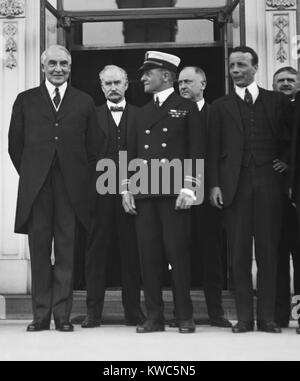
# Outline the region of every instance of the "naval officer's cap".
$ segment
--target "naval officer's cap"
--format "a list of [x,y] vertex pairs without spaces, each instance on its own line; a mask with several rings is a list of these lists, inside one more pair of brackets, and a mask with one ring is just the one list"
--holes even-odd
[[145,60],[143,66],[138,70],[143,72],[145,71],[157,68],[166,69],[176,73],[181,62],[180,58],[174,55],[162,52],[156,51],[148,51],[145,56]]

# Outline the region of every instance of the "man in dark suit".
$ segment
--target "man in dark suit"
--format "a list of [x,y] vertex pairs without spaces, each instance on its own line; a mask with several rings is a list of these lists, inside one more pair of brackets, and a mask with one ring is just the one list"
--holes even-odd
[[[203,205],[192,207],[192,228],[193,234],[192,239],[197,245],[198,254],[203,258],[203,285],[210,323],[213,326],[227,328],[231,328],[231,324],[228,320],[224,318],[224,311],[222,305],[223,273],[222,270],[222,230],[221,211],[211,206],[209,199],[209,189],[205,186],[205,199]],[[207,84],[207,80],[205,72],[200,67],[186,67],[180,72],[178,80],[180,95],[185,98],[191,100],[196,103],[199,111],[199,122],[200,126],[205,126],[207,136],[209,106],[205,101],[204,94]],[[206,173],[204,178],[207,178]]]
[[[113,231],[117,233],[119,251],[121,258],[122,286],[122,300],[125,313],[125,321],[127,325],[135,325],[142,324],[145,318],[140,305],[140,289],[141,285],[134,217],[125,213],[122,204],[122,196],[118,194],[97,194],[95,205],[91,208],[92,221],[87,244],[86,259],[87,305],[87,319],[82,323],[82,328],[91,328],[100,326],[105,294],[105,286],[107,263],[113,236]],[[128,139],[136,114],[136,107],[130,105],[126,102],[125,95],[128,88],[128,75],[121,67],[111,65],[104,68],[100,75],[102,90],[108,102],[97,109],[99,125],[106,137],[105,145],[101,149],[100,158],[112,159],[118,169],[119,163],[119,151],[126,151]]]
[[[46,80],[41,86],[19,94],[14,104],[9,133],[9,153],[20,178],[15,229],[17,233],[28,234],[31,260],[32,280],[33,322],[26,328],[30,332],[49,330],[52,312],[53,312],[56,329],[63,332],[72,332],[73,328],[69,321],[72,304],[74,248],[77,219],[87,230],[89,223],[88,203],[89,163],[96,162],[100,136],[97,129],[97,116],[93,101],[88,95],[71,87],[68,83],[71,66],[71,55],[64,47],[55,45],[46,50],[41,57],[42,67]],[[51,262],[52,242],[54,241],[55,262],[53,266]]]
[[[290,199],[288,185],[288,174],[285,174],[287,185],[283,196],[282,234],[279,249],[277,281],[277,290],[275,314],[275,320],[278,325],[282,327],[288,327],[291,313],[290,276],[290,257],[292,255],[294,271],[294,291],[295,295],[300,295],[300,248],[299,231],[296,208]],[[288,96],[294,106],[295,97],[300,88],[300,77],[298,71],[291,67],[282,67],[273,75],[273,87],[274,91],[278,91],[283,93]]]
[[175,93],[173,85],[176,78],[176,72],[180,62],[179,57],[161,52],[147,52],[144,64],[141,69],[143,73],[142,80],[146,93],[153,94],[154,100],[139,110],[128,147],[128,161],[138,158],[144,161],[143,171],[149,174],[147,187],[141,184],[142,189],[134,191],[134,180],[136,173],[132,177],[129,186],[130,191],[124,194],[123,201],[125,211],[136,216],[136,225],[147,313],[147,321],[141,326],[137,327],[137,333],[145,333],[165,330],[164,322],[162,292],[163,266],[163,256],[165,251],[169,263],[172,268],[172,279],[175,299],[176,311],[180,333],[191,333],[195,331],[195,325],[192,318],[193,310],[190,294],[190,254],[189,250],[190,236],[190,209],[196,198],[193,190],[193,185],[200,185],[201,174],[197,170],[189,171],[179,185],[179,189],[174,190],[173,184],[178,183],[177,174],[171,173],[169,177],[153,167],[158,163],[164,168],[174,159],[178,159],[179,164],[183,164],[185,158],[195,162],[197,158],[204,159],[204,131],[199,124],[199,120],[196,105]]
[[[295,99],[294,106],[294,113],[292,135],[291,162],[290,175],[291,185],[292,201],[296,203],[296,207],[298,220],[298,229],[300,225],[300,163],[300,133],[299,135],[300,127],[300,93],[298,92]],[[296,332],[300,335],[300,319],[298,319],[299,325]],[[298,235],[299,237],[299,230]]]
[[229,59],[230,73],[235,86],[235,92],[219,99],[212,104],[209,119],[209,170],[212,205],[218,208],[224,209],[235,291],[238,322],[232,330],[235,334],[254,330],[254,322],[252,270],[253,237],[255,242],[255,253],[258,270],[257,285],[257,326],[259,331],[281,333],[280,329],[274,321],[276,286],[277,258],[281,226],[281,204],[283,188],[283,173],[287,167],[288,144],[284,129],[286,124],[285,113],[289,107],[289,101],[283,94],[268,91],[258,87],[254,79],[258,68],[258,57],[254,50],[248,47],[236,47],[231,53]]

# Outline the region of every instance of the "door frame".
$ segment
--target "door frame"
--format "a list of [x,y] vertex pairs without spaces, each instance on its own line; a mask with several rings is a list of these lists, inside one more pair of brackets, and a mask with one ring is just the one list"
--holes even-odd
[[63,0],[57,0],[57,8],[53,7],[48,0],[41,0],[41,39],[40,43],[41,53],[46,49],[46,12],[48,11],[57,19],[58,37],[58,43],[67,47],[70,51],[83,50],[104,50],[127,49],[145,49],[145,44],[129,44],[113,45],[105,44],[84,46],[80,44],[74,44],[74,25],[89,22],[102,22],[119,21],[159,19],[172,20],[185,20],[206,19],[214,22],[215,26],[215,33],[220,35],[220,40],[210,43],[181,44],[177,43],[147,43],[147,48],[152,49],[156,49],[188,47],[211,47],[222,46],[224,50],[225,92],[228,93],[230,88],[230,84],[228,62],[229,49],[228,36],[228,26],[232,19],[232,14],[238,5],[240,5],[240,38],[241,44],[245,44],[245,0],[227,0],[226,5],[218,8],[171,8],[153,8],[125,9],[94,11],[66,11],[63,7]]

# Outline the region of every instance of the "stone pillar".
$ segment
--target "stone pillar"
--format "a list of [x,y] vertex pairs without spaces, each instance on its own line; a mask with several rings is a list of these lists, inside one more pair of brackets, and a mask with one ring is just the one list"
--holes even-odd
[[0,294],[28,293],[29,287],[29,259],[27,241],[25,236],[14,234],[14,222],[18,182],[18,176],[10,160],[8,153],[8,132],[11,113],[13,103],[18,93],[39,84],[40,78],[39,58],[40,52],[40,22],[39,3],[35,0],[0,0],[0,123],[0,242]]
[[247,44],[255,49],[259,56],[260,61],[257,79],[259,85],[272,90],[272,78],[275,71],[281,67],[286,66],[292,66],[298,69],[297,58],[297,0],[246,0],[245,4],[246,12],[246,40]]
[[259,70],[256,77],[258,84],[262,87],[267,88],[267,80],[266,82],[268,68],[267,64],[268,60],[266,44],[267,44],[266,19],[265,4],[265,0],[245,0],[245,10],[246,32],[246,44],[254,49],[258,54],[260,63],[259,64]]
[[268,65],[267,82],[269,88],[272,88],[273,76],[274,72],[280,68],[286,66],[291,66],[298,70],[297,53],[297,7],[296,0],[286,0],[276,1],[266,0],[266,13],[267,35],[268,36],[267,43]]

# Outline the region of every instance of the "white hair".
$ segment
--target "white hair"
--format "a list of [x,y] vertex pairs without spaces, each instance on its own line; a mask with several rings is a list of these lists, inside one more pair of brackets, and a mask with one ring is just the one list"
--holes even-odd
[[128,75],[126,71],[122,68],[118,66],[114,65],[108,65],[103,68],[104,69],[100,72],[99,76],[101,83],[103,82],[103,78],[105,73],[109,70],[116,69],[118,70],[123,74],[125,82],[128,82]]
[[43,52],[41,56],[41,63],[44,65],[46,61],[49,54],[53,51],[54,51],[60,50],[67,54],[69,64],[73,63],[72,62],[72,58],[70,53],[64,46],[60,45],[52,45]]

